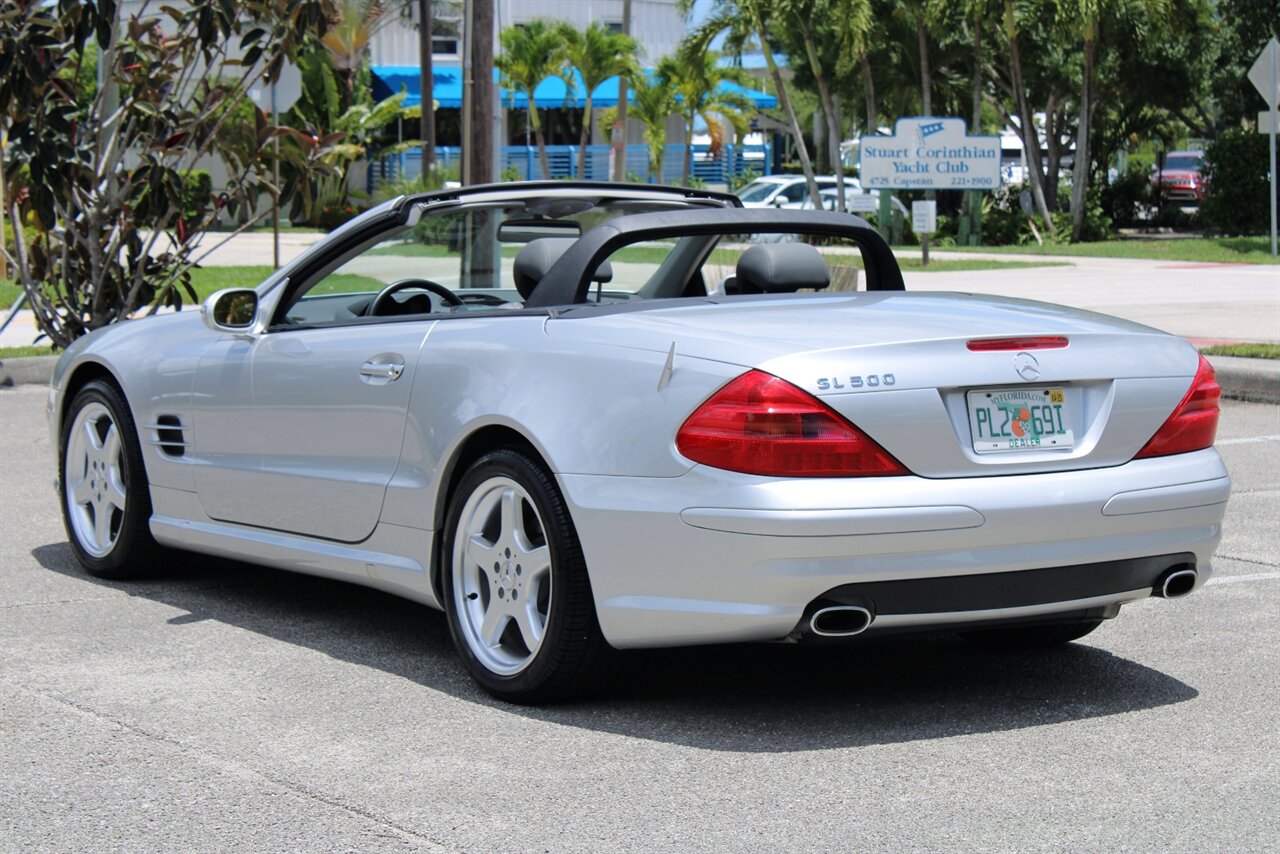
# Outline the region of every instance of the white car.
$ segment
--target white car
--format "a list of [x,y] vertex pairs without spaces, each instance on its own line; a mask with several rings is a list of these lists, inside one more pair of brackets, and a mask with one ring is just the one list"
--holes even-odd
[[[58,360],[48,406],[67,532],[75,555],[89,572],[108,579],[140,574],[183,549],[356,582],[443,609],[465,668],[486,691],[510,701],[543,702],[580,694],[607,681],[622,649],[729,642],[831,642],[898,631],[947,629],[983,643],[1021,647],[1073,641],[1138,599],[1185,596],[1209,578],[1231,483],[1213,446],[1220,393],[1209,365],[1186,340],[1119,319],[1026,300],[957,293],[906,293],[893,253],[862,219],[829,211],[741,210],[735,196],[662,187],[554,182],[468,188],[399,198],[358,217],[256,287],[220,291],[194,310],[124,322],[78,339]],[[790,233],[858,247],[868,290],[825,294],[833,263],[809,243],[730,244],[725,235]]]
[[[755,179],[737,191],[737,195],[744,207],[751,208],[774,207],[802,207],[811,202],[805,175],[771,175]],[[823,175],[815,178],[820,192],[824,189],[835,189],[838,183],[835,176]],[[846,178],[847,187],[856,179]]]

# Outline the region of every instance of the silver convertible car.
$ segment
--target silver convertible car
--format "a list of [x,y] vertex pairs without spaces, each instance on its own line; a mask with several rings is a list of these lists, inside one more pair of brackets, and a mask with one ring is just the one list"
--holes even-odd
[[550,702],[600,687],[627,648],[735,642],[824,642],[903,631],[951,630],[980,643],[1020,647],[1077,640],[1136,599],[1187,596],[1208,578],[1231,484],[1214,444],[1220,390],[1209,365],[1186,340],[1132,323],[1040,302],[957,293],[907,293],[895,258],[876,232],[855,216],[825,211],[743,210],[733,195],[661,187],[557,182],[479,187],[398,198],[361,215],[256,287],[214,293],[201,309],[123,323],[81,338],[59,359],[48,404],[67,534],[87,571],[110,579],[140,573],[184,549],[370,585],[443,610],[465,668],[492,695],[516,702]]

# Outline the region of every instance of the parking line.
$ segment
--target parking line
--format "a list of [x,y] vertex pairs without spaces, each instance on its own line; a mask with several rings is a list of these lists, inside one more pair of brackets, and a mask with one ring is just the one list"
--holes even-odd
[[1227,576],[1214,576],[1207,581],[1206,585],[1234,583],[1240,583],[1264,580],[1276,580],[1280,579],[1280,571],[1275,572],[1257,573],[1250,574]]
[[1280,440],[1280,434],[1269,435],[1254,437],[1219,440],[1215,442],[1215,446],[1246,444]]

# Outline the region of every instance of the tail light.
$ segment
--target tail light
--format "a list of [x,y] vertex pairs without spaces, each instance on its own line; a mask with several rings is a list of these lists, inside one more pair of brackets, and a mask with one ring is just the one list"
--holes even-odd
[[1214,370],[1206,358],[1201,354],[1198,369],[1190,388],[1177,407],[1155,434],[1138,453],[1136,458],[1156,457],[1199,450],[1212,446],[1216,433],[1219,416],[1220,387],[1215,378]]
[[678,450],[691,460],[713,467],[750,474],[795,477],[844,477],[902,475],[909,473],[893,456],[815,397],[784,380],[755,369],[734,379],[705,401],[684,423],[675,437]]
[[967,349],[976,352],[1011,351],[1017,351],[1066,348],[1069,344],[1068,338],[1064,336],[1031,336],[1029,337],[1018,337],[983,339],[975,339],[967,341]]

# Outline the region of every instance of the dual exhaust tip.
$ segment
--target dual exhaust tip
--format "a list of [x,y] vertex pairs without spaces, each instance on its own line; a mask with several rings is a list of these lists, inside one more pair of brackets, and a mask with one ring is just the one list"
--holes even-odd
[[[868,606],[839,604],[823,606],[813,611],[808,620],[808,629],[812,634],[823,637],[851,637],[861,634],[871,626],[876,617],[869,602]],[[1154,596],[1169,599],[1178,599],[1190,595],[1195,588],[1198,578],[1197,571],[1184,564],[1180,567],[1173,567],[1161,575],[1153,585],[1152,592]]]
[[860,634],[870,627],[875,617],[869,608],[856,605],[830,605],[815,610],[808,621],[809,629],[813,634],[824,637],[850,637]]
[[1199,575],[1196,570],[1184,565],[1180,568],[1175,567],[1167,571],[1158,578],[1153,588],[1153,595],[1161,598],[1172,599],[1182,598],[1193,592]]

